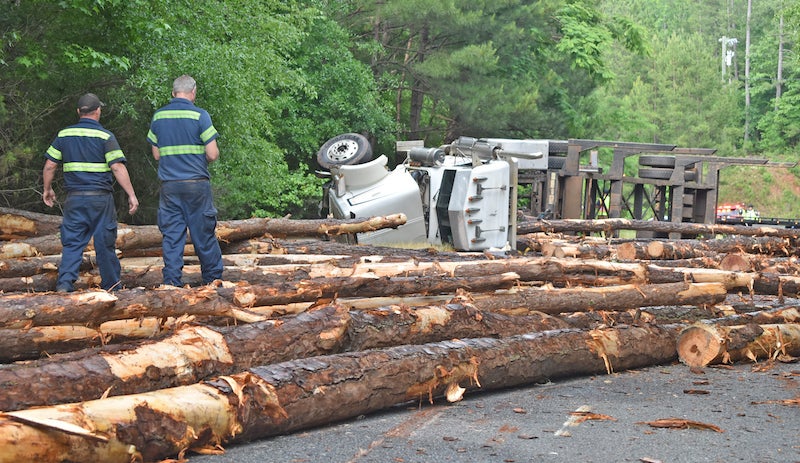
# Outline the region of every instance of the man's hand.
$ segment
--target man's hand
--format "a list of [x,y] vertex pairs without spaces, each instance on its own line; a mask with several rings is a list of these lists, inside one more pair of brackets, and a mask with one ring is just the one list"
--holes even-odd
[[133,215],[138,209],[139,203],[138,199],[135,195],[131,195],[128,197],[129,209],[129,214]]
[[43,200],[46,205],[50,207],[53,207],[55,203],[56,199],[56,195],[53,189],[49,188],[50,189],[45,189],[42,195]]

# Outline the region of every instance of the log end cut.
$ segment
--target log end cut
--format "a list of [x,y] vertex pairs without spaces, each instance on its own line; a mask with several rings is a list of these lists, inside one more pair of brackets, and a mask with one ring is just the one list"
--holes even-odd
[[716,359],[724,354],[725,350],[725,339],[711,327],[700,325],[693,325],[682,330],[677,339],[677,351],[680,361],[691,367],[702,367],[711,363]]

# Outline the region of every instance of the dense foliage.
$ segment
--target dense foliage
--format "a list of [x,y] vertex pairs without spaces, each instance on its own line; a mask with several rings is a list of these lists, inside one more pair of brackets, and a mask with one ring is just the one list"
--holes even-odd
[[[747,22],[747,0],[716,0],[687,4],[686,0],[492,0],[213,0],[202,2],[183,0],[21,0],[0,3],[0,194],[2,205],[44,211],[40,198],[42,155],[58,129],[75,121],[75,103],[82,92],[95,91],[107,104],[101,122],[116,134],[128,158],[132,179],[143,206],[136,217],[119,217],[134,223],[153,223],[159,186],[145,136],[152,111],[169,100],[172,79],[187,72],[199,80],[198,105],[208,109],[220,134],[221,160],[211,168],[221,218],[244,218],[252,215],[314,217],[322,180],[314,177],[316,151],[328,138],[347,131],[368,135],[377,152],[392,155],[395,140],[422,139],[431,147],[461,135],[524,138],[597,138],[670,143],[694,147],[714,147],[724,156],[765,156],[777,161],[795,160],[800,140],[800,63],[794,51],[800,19],[800,5],[782,0],[755,1]],[[744,170],[722,180],[731,201],[748,192],[761,209],[800,218],[789,195],[763,195],[745,182],[755,179],[776,185],[794,185],[796,170]],[[725,65],[721,38],[730,39],[731,61]],[[751,40],[747,57],[745,39],[749,26]]]

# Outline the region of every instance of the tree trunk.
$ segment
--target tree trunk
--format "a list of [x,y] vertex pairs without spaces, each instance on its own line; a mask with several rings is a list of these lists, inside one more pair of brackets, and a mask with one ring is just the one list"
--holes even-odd
[[648,221],[614,218],[608,219],[583,220],[575,219],[525,221],[518,224],[517,233],[524,234],[538,232],[575,232],[588,233],[603,232],[610,233],[616,230],[645,230],[666,233],[677,233],[712,236],[717,234],[755,236],[771,236],[797,239],[800,234],[800,229],[786,229],[763,226],[750,226],[690,223],[658,221]]
[[279,285],[242,285],[229,289],[219,289],[220,293],[231,299],[240,307],[263,306],[315,301],[321,299],[332,299],[338,297],[366,297],[381,296],[389,294],[397,296],[411,294],[430,295],[452,293],[459,289],[477,292],[484,292],[510,288],[518,283],[519,276],[511,272],[502,274],[490,274],[485,276],[468,278],[450,277],[440,273],[434,277],[379,277],[367,275],[347,277],[317,278],[295,282],[289,282]]
[[628,285],[593,288],[576,288],[551,290],[533,289],[518,290],[512,293],[500,293],[476,299],[473,304],[482,310],[499,310],[520,307],[549,314],[555,314],[593,310],[597,311],[604,310],[615,311],[641,307],[669,305],[688,305],[701,306],[718,304],[726,299],[727,291],[722,283],[669,283],[660,285]]
[[55,354],[102,346],[113,343],[121,343],[157,337],[185,325],[188,321],[186,317],[160,319],[152,318],[136,319],[138,320],[117,320],[104,323],[97,329],[74,325],[66,325],[34,327],[19,330],[9,329],[0,329],[0,363],[45,358]]
[[787,256],[795,254],[795,249],[787,239],[776,237],[751,237],[735,236],[722,239],[698,240],[664,241],[655,240],[646,242],[631,242],[620,244],[617,249],[617,256],[624,260],[645,259],[650,260],[659,259],[668,260],[704,257],[733,252],[758,253],[768,255],[778,254]]
[[145,343],[109,346],[102,349],[90,349],[0,369],[0,410],[16,410],[29,407],[95,399],[106,393],[118,395],[139,393],[197,382],[211,376],[229,374],[256,366],[332,353],[389,347],[405,344],[421,344],[455,338],[504,337],[528,332],[568,328],[568,324],[556,318],[532,311],[523,316],[510,316],[477,310],[470,306],[450,305],[410,308],[392,307],[366,311],[348,311],[342,306],[327,306],[276,322],[263,322],[232,328],[187,327],[163,339]]
[[0,328],[25,328],[34,326],[65,325],[81,324],[85,326],[94,327],[111,320],[130,319],[155,316],[160,318],[194,315],[234,317],[233,311],[240,308],[218,295],[215,289],[207,286],[194,289],[184,288],[170,288],[150,290],[138,288],[110,293],[103,291],[88,292],[35,294],[29,295],[17,294],[0,297]]
[[188,449],[210,447],[238,440],[250,440],[334,422],[411,401],[430,400],[460,385],[488,390],[511,387],[555,378],[624,370],[672,361],[675,357],[675,331],[643,326],[587,331],[563,330],[497,339],[468,339],[316,357],[255,368],[245,373],[222,377],[200,384],[80,403],[28,409],[0,414],[0,462],[36,461],[40,462],[77,461],[130,462],[133,457],[148,463],[175,456]]
[[[292,236],[331,236],[372,231],[385,228],[395,228],[406,223],[405,214],[395,214],[390,216],[359,219],[329,219],[307,220],[271,219],[251,219],[219,222],[217,228],[217,236],[220,241],[227,242],[247,239],[268,234],[281,237]],[[60,254],[61,250],[60,239],[55,235],[46,235],[26,239],[0,247],[0,259]],[[121,250],[157,247],[161,245],[162,236],[157,226],[150,225],[140,226],[130,226],[121,223],[118,228],[116,247]]]
[[763,325],[753,324],[734,326],[720,326],[701,324],[688,327],[681,332],[677,341],[677,350],[681,361],[691,367],[702,367],[710,364],[733,363],[746,359],[753,361],[773,359],[779,356],[787,358],[800,356],[800,324],[775,324]]
[[[0,223],[4,220],[18,221],[26,224],[22,226],[26,230],[32,230],[32,234],[25,233],[24,236],[38,236],[55,234],[59,232],[62,219],[60,215],[45,214],[32,212],[13,208],[0,207],[0,217],[6,216],[6,219],[0,219]],[[5,231],[4,225],[0,225],[0,230]],[[33,226],[27,225],[32,222]]]

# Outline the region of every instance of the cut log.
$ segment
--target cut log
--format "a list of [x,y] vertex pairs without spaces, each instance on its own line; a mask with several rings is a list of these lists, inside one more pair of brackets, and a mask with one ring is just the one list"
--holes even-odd
[[32,236],[36,235],[36,224],[34,221],[18,215],[6,214],[0,214],[0,236],[3,239],[11,239],[28,236]]
[[[11,278],[29,277],[38,274],[49,272],[57,272],[61,259],[60,255],[56,256],[28,257],[21,258],[5,259],[0,260],[0,279]],[[79,268],[83,271],[91,270],[92,266],[92,257],[87,253],[84,254]]]
[[17,294],[0,297],[0,328],[26,328],[34,326],[83,324],[92,328],[111,320],[148,317],[172,317],[186,315],[236,317],[234,310],[256,306],[318,301],[323,298],[380,296],[386,294],[402,295],[417,294],[421,295],[454,293],[458,288],[473,291],[492,291],[513,286],[519,280],[517,275],[510,273],[465,279],[440,275],[436,278],[404,277],[380,278],[367,274],[352,277],[324,278],[270,285],[238,285],[234,287],[162,288],[148,290],[140,288],[118,290],[112,294],[102,291],[71,293]]
[[219,296],[214,288],[206,286],[194,289],[184,288],[170,288],[147,290],[140,288],[118,291],[112,294],[104,291],[82,292],[64,294],[54,293],[27,295],[17,294],[0,297],[0,328],[26,328],[34,326],[65,325],[81,324],[85,326],[96,327],[109,320],[132,319],[154,316],[163,318],[187,315],[223,316],[234,317],[233,310],[238,308],[228,301]]
[[[254,219],[218,222],[217,234],[219,241],[228,242],[251,238],[267,234],[279,236],[333,236],[343,234],[372,231],[384,228],[395,228],[404,224],[406,219],[404,214],[360,219],[329,219],[307,220],[269,219]],[[4,245],[0,250],[0,259],[60,254],[61,250],[60,239],[55,234],[35,237],[16,242],[14,246]],[[161,245],[162,236],[157,226],[150,225],[138,226],[119,224],[117,234],[116,247],[120,250],[157,247]]]
[[264,306],[315,301],[319,299],[332,299],[338,297],[375,297],[389,294],[398,296],[411,294],[430,295],[453,293],[459,289],[476,292],[484,292],[512,288],[519,280],[518,274],[510,273],[466,278],[451,277],[440,274],[434,277],[379,277],[366,274],[350,277],[315,278],[298,282],[288,282],[278,285],[240,285],[230,289],[219,289],[220,293],[240,307]]
[[538,232],[580,232],[585,233],[604,232],[609,234],[617,230],[642,230],[666,233],[680,233],[690,235],[704,235],[708,236],[719,235],[770,236],[793,238],[800,238],[800,229],[790,229],[761,226],[750,226],[688,223],[682,222],[650,221],[622,219],[609,219],[584,220],[576,219],[548,220],[539,220],[523,221],[518,223],[517,233],[521,235]]
[[[18,224],[23,224],[22,228],[26,232],[21,234],[25,236],[37,236],[54,234],[59,232],[60,225],[62,221],[62,217],[58,215],[45,214],[26,211],[12,208],[0,207],[0,217],[4,217],[12,222],[11,229],[18,232]],[[2,224],[0,228],[5,234],[8,224]],[[13,235],[18,233],[9,233]],[[3,223],[1,218],[0,223]],[[30,223],[34,224],[31,227]]]
[[677,341],[677,350],[681,361],[691,367],[702,367],[710,364],[725,363],[733,363],[746,359],[753,361],[775,358],[779,356],[794,357],[800,356],[800,323],[774,324],[765,325],[751,324],[736,326],[720,326],[705,324],[698,324],[685,328],[680,334]]
[[543,256],[548,257],[566,258],[564,257],[591,259],[605,259],[616,255],[618,247],[610,245],[597,243],[572,243],[567,241],[559,240],[541,244],[541,252]]
[[106,394],[117,395],[138,393],[197,382],[211,376],[229,374],[255,366],[332,353],[395,346],[405,344],[421,344],[455,338],[488,337],[504,337],[528,332],[568,328],[567,324],[559,319],[531,311],[523,316],[510,316],[479,311],[470,306],[452,304],[417,308],[394,307],[348,312],[344,306],[327,306],[278,321],[261,322],[238,327],[220,328],[196,326],[186,327],[163,339],[124,346],[118,345],[53,356],[47,359],[0,368],[0,410],[15,410],[28,407],[94,399]]
[[182,454],[185,450],[207,448],[239,440],[252,440],[338,421],[410,401],[432,400],[441,396],[449,385],[458,384],[474,390],[478,387],[488,390],[511,387],[560,377],[625,370],[674,360],[675,333],[655,327],[621,327],[614,329],[586,331],[562,330],[498,339],[484,338],[371,350],[305,359],[254,368],[250,372],[221,377],[201,384],[80,403],[28,409],[0,414],[0,462],[36,461],[40,463],[70,461],[130,462],[132,458],[149,463]]
[[641,307],[669,305],[690,305],[697,306],[714,305],[722,302],[726,299],[727,291],[722,283],[669,283],[660,285],[627,285],[593,288],[547,289],[520,289],[508,292],[500,292],[487,297],[475,298],[474,305],[483,310],[506,310],[515,306],[550,314],[554,314],[593,310],[618,311]]
[[34,327],[19,330],[9,329],[0,329],[0,363],[46,358],[56,354],[103,346],[113,343],[121,343],[153,338],[175,330],[179,327],[185,326],[190,319],[186,317],[162,319],[148,318],[133,320],[117,320],[104,323],[96,329],[83,326],[69,325]]
[[666,241],[656,240],[646,242],[632,241],[618,245],[617,256],[623,260],[646,259],[652,260],[659,259],[685,259],[710,256],[734,252],[758,253],[768,255],[791,255],[796,251],[787,238],[768,236],[734,236],[721,239],[697,240]]

